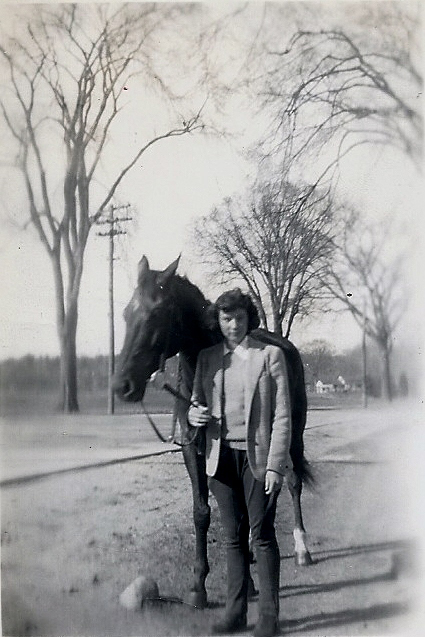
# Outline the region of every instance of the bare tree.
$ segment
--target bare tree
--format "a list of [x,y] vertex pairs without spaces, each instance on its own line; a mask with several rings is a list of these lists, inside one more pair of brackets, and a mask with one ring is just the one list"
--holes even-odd
[[325,287],[330,291],[331,295],[350,311],[357,323],[378,346],[382,362],[382,375],[385,395],[390,401],[393,395],[391,373],[391,356],[395,331],[405,312],[407,300],[407,292],[403,277],[403,254],[395,254],[393,250],[389,250],[389,229],[383,230],[382,225],[374,226],[363,221],[359,214],[351,212],[345,226],[331,267],[323,281]]
[[[143,78],[145,86],[155,86],[166,92],[169,103],[173,102],[173,95],[161,78],[154,62],[156,43],[161,27],[174,19],[176,8],[169,5],[140,4],[136,5],[64,5],[53,7],[39,5],[21,16],[27,26],[19,36],[2,42],[1,55],[9,73],[9,79],[1,100],[1,111],[17,149],[16,161],[23,178],[29,205],[29,217],[51,261],[54,277],[61,362],[61,408],[66,411],[77,411],[76,336],[78,316],[78,303],[84,256],[90,230],[111,202],[124,178],[151,146],[163,140],[188,134],[200,128],[200,112],[176,118],[176,123],[156,134],[144,129],[140,121],[140,138],[146,137],[111,177],[101,163],[114,131],[114,124],[119,117],[128,83],[136,74]],[[98,185],[103,181],[109,184],[102,189]]]
[[361,144],[390,145],[399,149],[408,156],[420,167],[422,152],[422,117],[421,36],[420,7],[416,3],[389,3],[369,3],[365,6],[353,8],[353,15],[344,25],[309,29],[297,29],[286,46],[279,48],[266,44],[265,72],[261,74],[259,90],[263,109],[268,109],[271,116],[270,136],[266,145],[269,153],[278,151],[294,159],[315,155],[326,147],[329,153],[328,168],[337,166],[339,160]]
[[279,181],[272,183],[263,181],[256,184],[244,200],[226,199],[221,206],[196,222],[194,228],[194,245],[204,262],[212,266],[215,276],[220,278],[223,282],[242,281],[253,297],[259,310],[262,323],[267,329],[271,313],[272,329],[276,334],[288,336],[295,318],[311,312],[317,299],[321,296],[320,274],[323,274],[333,249],[334,213],[332,195],[327,191],[321,191],[309,185],[297,186]]
[[320,339],[315,339],[304,346],[302,351],[303,361],[311,377],[311,381],[314,386],[319,379],[326,382],[334,381],[336,372],[336,356],[333,348],[326,340]]

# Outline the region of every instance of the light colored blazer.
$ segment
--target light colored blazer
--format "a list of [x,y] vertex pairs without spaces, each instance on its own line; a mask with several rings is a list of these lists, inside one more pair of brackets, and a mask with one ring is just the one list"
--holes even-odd
[[[266,471],[271,470],[284,475],[292,466],[289,454],[291,434],[291,415],[286,364],[283,352],[276,346],[265,344],[248,335],[248,357],[245,370],[245,417],[248,461],[253,474],[257,480],[264,481]],[[215,476],[218,464],[221,441],[221,404],[223,380],[223,361],[224,353],[223,342],[200,351],[198,357],[191,400],[207,406],[212,417],[206,429],[206,468],[208,476]]]

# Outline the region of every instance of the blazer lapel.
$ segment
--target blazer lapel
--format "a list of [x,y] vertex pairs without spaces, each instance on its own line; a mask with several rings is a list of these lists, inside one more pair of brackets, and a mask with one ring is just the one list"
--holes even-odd
[[223,386],[223,346],[220,342],[213,351],[209,378],[209,385],[208,390],[210,394],[210,402],[207,404],[211,404],[211,412],[214,417],[221,420],[221,412],[222,404],[221,406]]
[[249,349],[249,355],[245,372],[245,386],[246,390],[245,397],[245,421],[248,425],[250,418],[251,406],[253,397],[258,381],[260,375],[264,365],[264,352],[262,348],[254,347],[251,341]]

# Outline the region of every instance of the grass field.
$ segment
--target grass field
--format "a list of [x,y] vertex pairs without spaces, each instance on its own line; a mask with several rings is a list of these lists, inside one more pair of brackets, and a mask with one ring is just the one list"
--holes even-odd
[[[0,389],[0,417],[7,417],[51,414],[57,411],[58,394],[53,391],[30,389],[24,390],[20,392]],[[326,409],[360,407],[363,400],[361,392],[350,393],[308,394],[308,401],[309,409]],[[86,392],[80,389],[79,396],[80,412],[90,414],[106,414],[108,403],[107,391]],[[148,387],[144,403],[147,409],[153,413],[172,413],[174,399],[167,392]],[[138,413],[142,411],[140,403],[125,403],[116,399],[115,404],[115,413],[120,414],[128,413],[129,414]]]
[[[0,389],[0,416],[5,417],[48,414],[57,412],[58,392],[46,390],[27,389],[20,392]],[[80,413],[97,414],[107,413],[108,403],[107,391],[89,391],[80,390],[78,396]],[[173,409],[173,398],[164,391],[159,391],[150,387],[146,393],[145,404],[148,409],[156,413],[171,413]],[[115,410],[116,414],[131,413],[137,413],[141,411],[141,403],[125,403],[116,399],[115,404]]]

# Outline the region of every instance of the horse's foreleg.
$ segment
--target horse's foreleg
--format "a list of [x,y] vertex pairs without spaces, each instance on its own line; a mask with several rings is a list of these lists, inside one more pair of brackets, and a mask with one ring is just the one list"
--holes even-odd
[[302,481],[292,470],[287,479],[289,492],[290,492],[292,500],[294,512],[294,528],[293,535],[295,543],[295,558],[296,564],[304,566],[312,564],[312,559],[306,543],[306,533],[303,520],[301,505]]
[[189,593],[187,600],[188,603],[199,608],[205,608],[207,605],[207,596],[205,582],[207,576],[209,572],[209,567],[207,553],[207,535],[210,524],[210,507],[208,503],[208,486],[205,468],[205,456],[198,453],[194,444],[183,448],[183,454],[186,466],[191,480],[193,499],[193,515],[195,530],[196,545],[195,550],[194,581]]

